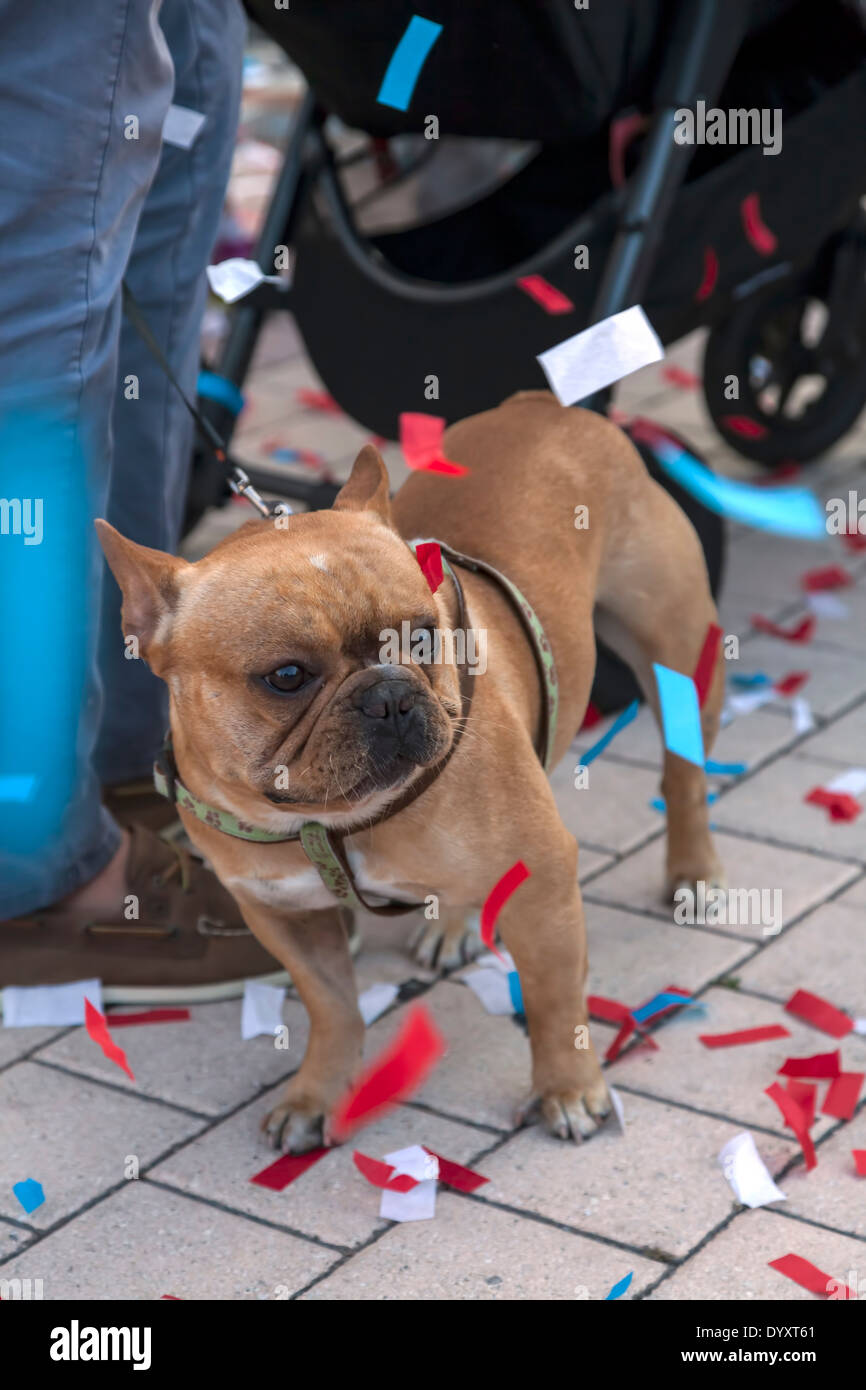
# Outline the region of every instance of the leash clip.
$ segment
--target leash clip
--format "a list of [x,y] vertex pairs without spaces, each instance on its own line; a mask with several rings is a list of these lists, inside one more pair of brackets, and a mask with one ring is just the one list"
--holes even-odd
[[293,510],[286,502],[278,502],[274,504],[267,504],[251,483],[249,477],[243,469],[236,465],[231,468],[227,479],[230,489],[234,494],[242,497],[252,505],[263,517],[268,518],[276,516],[293,514]]

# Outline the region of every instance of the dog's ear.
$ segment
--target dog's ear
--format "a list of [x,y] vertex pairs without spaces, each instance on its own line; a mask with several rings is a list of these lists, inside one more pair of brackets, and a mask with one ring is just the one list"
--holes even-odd
[[192,567],[186,561],[127,539],[105,520],[97,519],[94,523],[107,561],[123,594],[122,625],[124,638],[136,637],[139,652],[158,674],[159,654],[164,647],[171,615],[179,597],[179,578],[182,572]]
[[388,525],[392,525],[389,495],[389,479],[385,465],[377,449],[370,443],[362,448],[355,461],[350,477],[340,491],[333,504],[334,510],[373,511]]

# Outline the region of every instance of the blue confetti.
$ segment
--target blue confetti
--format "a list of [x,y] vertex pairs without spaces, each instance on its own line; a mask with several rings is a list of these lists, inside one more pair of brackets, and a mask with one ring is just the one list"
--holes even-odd
[[611,1301],[619,1298],[626,1292],[629,1287],[633,1277],[633,1272],[629,1272],[625,1277],[613,1286],[603,1301]]
[[45,1200],[44,1192],[41,1184],[32,1178],[28,1178],[13,1185],[13,1191],[19,1202],[27,1214],[31,1213],[43,1204]]
[[653,663],[660,703],[665,745],[669,751],[703,768],[704,763],[704,751],[697,691],[693,679],[658,663]]
[[738,776],[744,774],[747,770],[747,765],[743,763],[724,763],[715,761],[711,759],[707,759],[705,765],[705,771],[710,774],[717,775],[723,775]]
[[772,680],[766,673],[760,672],[753,673],[739,673],[731,675],[730,679],[732,684],[741,688],[746,688],[761,687],[774,684]]
[[379,103],[400,111],[407,111],[420,73],[429,53],[442,30],[441,25],[417,15],[413,15],[388,64],[377,98]]
[[525,1014],[525,1010],[522,996],[522,992],[518,972],[515,970],[508,973],[508,982],[511,998],[515,1013],[521,1015]]
[[606,734],[595,744],[581,756],[579,766],[587,766],[606,749],[619,732],[635,719],[639,710],[639,701],[635,700],[627,709],[620,714]]
[[[666,809],[666,804],[664,798],[656,797],[651,800],[649,804],[654,809],[660,812],[664,813]],[[712,805],[718,798],[718,792],[707,792],[706,805]],[[715,830],[717,827],[711,825],[710,828]]]
[[691,1006],[693,1002],[690,997],[669,992],[659,993],[638,1009],[632,1011],[632,1016],[637,1023],[644,1022],[673,1005],[680,1006]]

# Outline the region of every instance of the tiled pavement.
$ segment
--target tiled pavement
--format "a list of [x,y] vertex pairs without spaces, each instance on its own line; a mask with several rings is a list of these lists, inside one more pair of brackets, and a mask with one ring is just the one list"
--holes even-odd
[[[783,1014],[782,1005],[796,987],[811,988],[857,1016],[866,1013],[866,819],[839,824],[802,800],[805,790],[866,759],[866,555],[850,556],[834,541],[813,546],[734,531],[721,612],[726,632],[741,635],[739,670],[781,674],[807,668],[816,730],[797,736],[788,711],[777,705],[732,722],[718,739],[717,758],[748,763],[747,773],[721,789],[712,816],[732,886],[782,888],[784,925],[776,937],[755,926],[679,927],[661,898],[663,820],[648,802],[657,792],[658,742],[645,711],[592,768],[590,789],[573,791],[571,770],[588,738],[581,735],[554,777],[563,817],[579,838],[591,949],[590,991],[637,1004],[673,981],[697,994],[701,1014],[673,1016],[655,1029],[659,1049],[629,1051],[609,1069],[626,1107],[626,1133],[609,1128],[579,1148],[513,1126],[512,1113],[529,1074],[526,1035],[512,1018],[489,1016],[459,978],[437,979],[413,964],[403,945],[414,923],[365,922],[366,946],[358,962],[359,989],[377,980],[416,981],[450,1045],[445,1058],[418,1096],[363,1133],[363,1149],[377,1156],[416,1141],[482,1171],[491,1181],[471,1197],[440,1190],[434,1221],[399,1225],[380,1219],[378,1193],[353,1169],[348,1149],[334,1151],[279,1194],[250,1184],[249,1177],[269,1161],[257,1124],[301,1056],[307,1030],[303,1009],[291,994],[284,1009],[291,1049],[278,1052],[267,1038],[240,1041],[238,1001],[192,1008],[192,1022],[123,1031],[136,1085],[103,1058],[81,1029],[0,1030],[0,1277],[42,1278],[46,1298],[393,1299],[598,1299],[631,1270],[629,1299],[797,1299],[812,1297],[767,1266],[792,1250],[839,1278],[866,1267],[866,1217],[850,1149],[866,1147],[866,1099],[850,1125],[820,1115],[814,1127],[819,1167],[806,1175],[797,1145],[764,1092],[785,1056],[831,1050],[837,1043]],[[264,459],[273,441],[319,451],[342,477],[367,432],[348,421],[298,408],[296,388],[314,383],[290,323],[265,334],[236,445],[239,456]],[[843,563],[858,582],[840,596],[850,607],[846,621],[819,620],[815,641],[801,648],[749,632],[752,612],[784,620],[802,611],[797,581],[805,568]],[[654,367],[625,382],[618,401],[680,429],[718,467],[749,476],[705,422],[697,393],[671,390]],[[716,1162],[722,1144],[746,1127],[788,1198],[758,1212],[739,1207]],[[862,484],[866,421],[810,474],[824,497]],[[791,1038],[726,1050],[706,1051],[696,1035],[785,1020]],[[207,519],[188,547],[194,555],[247,514],[237,505]],[[13,1182],[30,1175],[44,1184],[46,1204],[27,1217],[10,1191]],[[371,1053],[392,1036],[407,1006],[400,1001],[368,1030]],[[866,1070],[866,1037],[849,1035],[841,1043],[844,1067]],[[674,349],[673,360],[694,367],[698,348],[694,340]],[[385,450],[396,484],[403,468],[393,445]],[[614,1031],[601,1023],[595,1040],[606,1047]],[[139,1179],[124,1177],[134,1155]]]

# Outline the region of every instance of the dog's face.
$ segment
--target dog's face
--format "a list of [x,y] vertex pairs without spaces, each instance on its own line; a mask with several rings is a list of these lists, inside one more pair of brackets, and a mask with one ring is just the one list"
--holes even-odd
[[249,815],[276,807],[301,815],[356,819],[359,812],[372,815],[426,767],[447,754],[461,707],[457,673],[452,665],[412,660],[409,651],[388,651],[389,634],[439,628],[446,617],[442,598],[433,595],[413,554],[390,524],[387,475],[377,451],[365,447],[332,510],[249,523],[195,565],[132,543],[103,521],[97,523],[103,550],[123,592],[123,634],[137,637],[139,653],[170,686],[173,728],[181,733],[184,753]]

